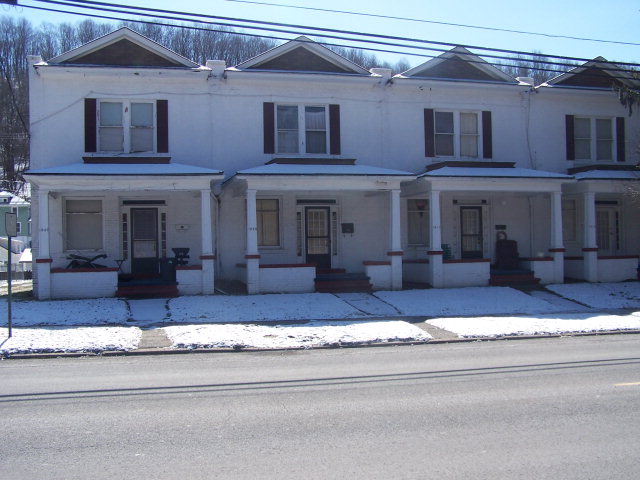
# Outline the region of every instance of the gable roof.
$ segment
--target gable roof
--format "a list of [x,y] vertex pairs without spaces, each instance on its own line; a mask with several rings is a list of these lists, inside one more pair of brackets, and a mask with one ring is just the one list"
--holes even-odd
[[515,79],[492,65],[480,57],[472,53],[464,47],[458,46],[418,66],[400,74],[405,77],[414,77],[448,79],[459,80],[482,81],[493,81],[513,83],[518,83]]
[[48,64],[81,65],[88,65],[146,67],[195,68],[201,66],[127,27],[123,27],[108,34],[62,54],[49,60]]
[[640,85],[640,81],[636,79],[630,74],[614,63],[608,61],[604,58],[600,56],[594,59],[557,76],[549,80],[541,85],[548,86],[562,86],[611,89],[614,86],[621,86],[623,85],[636,88]]
[[316,42],[304,36],[300,36],[295,39],[278,46],[237,65],[235,68],[241,70],[266,70],[300,72],[312,72],[358,74],[370,75],[367,70]]

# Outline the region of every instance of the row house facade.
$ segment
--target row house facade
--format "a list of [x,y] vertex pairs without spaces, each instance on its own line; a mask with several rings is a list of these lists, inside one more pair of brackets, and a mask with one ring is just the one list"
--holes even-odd
[[566,278],[590,281],[619,281],[635,278],[640,242],[640,216],[629,192],[637,188],[640,135],[637,115],[629,116],[612,91],[612,84],[633,85],[633,79],[599,58],[537,87],[529,78],[514,79],[460,46],[400,75],[378,67],[369,71],[302,36],[233,67],[218,59],[199,65],[126,28],[121,29],[50,60],[30,56],[31,168],[25,175],[32,185],[35,292],[39,299],[118,295],[136,291],[134,286],[155,283],[167,294],[211,294],[224,282],[242,282],[248,293],[325,291],[333,288],[401,289],[404,285],[442,287],[487,285],[530,278],[543,283],[561,283]]

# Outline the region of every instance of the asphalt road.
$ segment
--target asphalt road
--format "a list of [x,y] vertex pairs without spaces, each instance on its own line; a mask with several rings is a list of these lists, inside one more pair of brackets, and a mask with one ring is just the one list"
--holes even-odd
[[322,478],[553,479],[637,479],[640,471],[640,335],[612,336],[313,351],[172,355],[131,357],[0,361],[0,479],[184,478],[189,479]]

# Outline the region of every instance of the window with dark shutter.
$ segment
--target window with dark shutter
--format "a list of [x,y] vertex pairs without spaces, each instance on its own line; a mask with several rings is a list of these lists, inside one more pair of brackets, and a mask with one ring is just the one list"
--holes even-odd
[[575,146],[574,123],[574,115],[565,115],[566,137],[566,160],[575,160]]
[[84,102],[84,140],[85,146],[84,148],[85,152],[97,152],[96,131],[96,122],[97,102],[95,98],[86,98]]
[[424,109],[424,123],[425,157],[435,157],[435,147],[434,140],[435,132],[434,117],[434,113],[433,109]]
[[156,117],[157,127],[156,131],[157,139],[157,153],[169,153],[168,138],[168,100],[157,100],[156,105]]
[[482,128],[483,150],[483,158],[490,159],[492,158],[492,117],[490,111],[482,111]]
[[275,114],[274,103],[268,102],[263,102],[263,126],[264,148],[264,154],[271,154],[275,153]]
[[624,162],[626,154],[625,147],[625,121],[624,117],[616,117],[616,158],[618,162]]

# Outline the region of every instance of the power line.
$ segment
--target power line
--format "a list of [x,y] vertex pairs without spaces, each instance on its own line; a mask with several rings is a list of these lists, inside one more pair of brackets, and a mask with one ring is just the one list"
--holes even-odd
[[[107,7],[123,8],[129,10],[139,10],[145,12],[152,12],[201,18],[208,18],[212,19],[262,25],[301,29],[308,30],[384,39],[452,47],[459,46],[469,49],[528,56],[546,59],[552,58],[571,61],[586,62],[592,60],[584,58],[554,55],[536,52],[527,52],[505,49],[501,49],[472,45],[458,44],[398,36],[367,33],[346,30],[299,25],[238,18],[177,11],[118,4],[88,0],[70,0],[63,2],[52,0],[32,0],[47,3],[60,4],[74,7],[101,10],[97,7],[86,7],[82,5],[91,5]],[[608,62],[615,66],[622,65],[640,67],[639,63],[623,62]],[[239,28],[257,28],[245,25]],[[402,45],[411,48],[417,48],[409,45]],[[365,41],[354,39],[348,39],[352,41]],[[260,30],[268,30],[266,27]]]
[[388,19],[431,24],[460,27],[467,28],[501,32],[522,34],[547,37],[550,38],[561,38],[575,40],[626,45],[640,46],[640,43],[618,41],[554,34],[543,33],[483,26],[462,24],[439,21],[394,16],[342,10],[327,9],[323,8],[292,5],[253,1],[249,0],[223,0],[229,2],[240,3],[279,7],[332,13]]
[[[208,28],[185,25],[179,25],[154,21],[126,18],[56,9],[26,5],[22,7],[45,11],[77,15],[87,17],[146,24],[200,31],[214,32],[258,38],[263,38],[287,41],[291,38],[270,35],[263,35],[240,32],[231,32],[227,30],[216,30]],[[303,32],[295,32],[277,29],[260,29],[256,27],[248,27],[240,25],[215,22],[197,21],[189,19],[183,19],[176,17],[168,17],[96,7],[79,7],[81,8],[127,14],[134,13],[138,15],[156,18],[163,18],[171,20],[178,20],[215,25],[265,30],[296,34],[306,34]],[[436,58],[439,56],[420,53],[406,52],[368,47],[361,47],[325,42],[317,42],[330,47],[348,48],[385,53],[389,53],[427,58]],[[448,50],[426,47],[378,42],[362,39],[352,39],[327,35],[315,35],[317,36],[369,43],[384,44],[409,48],[442,52],[447,52]],[[491,65],[498,67],[505,67],[510,65],[480,61],[452,58],[448,60]],[[543,71],[554,73],[565,73],[566,70],[529,66],[525,66],[528,70]],[[544,63],[573,67],[577,65],[571,64],[548,61]],[[63,2],[46,0],[38,0],[47,3],[52,3],[75,7],[75,5],[69,5]],[[483,55],[488,57],[492,57],[511,61],[515,58],[493,55]],[[610,71],[630,72],[630,70],[610,67]],[[587,76],[595,76],[590,73],[577,72],[576,74]],[[625,79],[627,77],[620,77],[613,75],[609,77]]]

